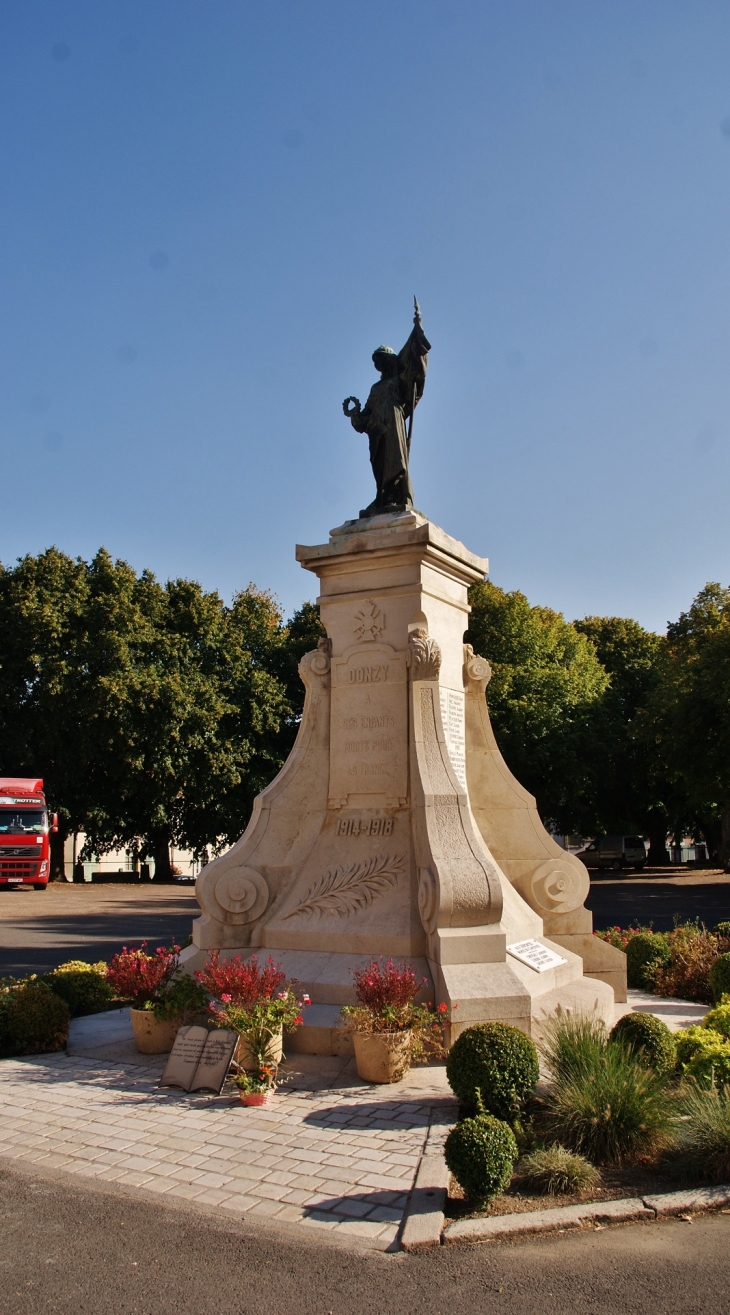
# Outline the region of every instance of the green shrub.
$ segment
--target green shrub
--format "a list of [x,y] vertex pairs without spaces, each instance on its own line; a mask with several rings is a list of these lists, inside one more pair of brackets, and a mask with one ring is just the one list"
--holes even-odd
[[517,1167],[517,1174],[526,1187],[547,1194],[570,1193],[585,1193],[594,1189],[599,1185],[601,1178],[600,1172],[582,1155],[570,1151],[559,1145],[555,1145],[535,1150],[521,1159]]
[[209,999],[208,992],[194,977],[179,971],[166,989],[163,999],[152,1004],[153,1012],[158,1019],[168,1019],[173,1020],[202,1013],[207,1010]]
[[660,933],[642,932],[631,938],[626,947],[627,961],[627,979],[629,987],[633,989],[652,989],[652,982],[646,971],[656,965],[670,963],[670,950],[664,935]]
[[671,1098],[666,1085],[666,1077],[645,1066],[629,1048],[610,1042],[600,1023],[561,1014],[548,1027],[543,1047],[554,1079],[545,1097],[540,1123],[544,1136],[599,1163],[620,1163],[660,1148],[668,1138],[671,1116]]
[[695,1085],[689,1089],[680,1104],[674,1132],[674,1143],[665,1157],[664,1167],[680,1180],[691,1181],[703,1180],[712,1183],[727,1183],[730,1179],[730,1088],[718,1089],[715,1085],[705,1089]]
[[[716,1041],[711,1040],[694,1054],[685,1067],[684,1071],[687,1076],[695,1080],[699,1086],[706,1087],[716,1086],[720,1088],[730,1085],[730,1045],[724,1037],[719,1037]],[[711,1038],[719,1035],[708,1031],[706,1035]]]
[[709,983],[713,1001],[718,1003],[723,995],[730,992],[730,953],[726,952],[719,955],[711,965],[709,973]]
[[623,1016],[615,1025],[610,1034],[611,1041],[626,1045],[632,1050],[639,1061],[652,1068],[658,1073],[667,1073],[675,1067],[676,1059],[676,1047],[673,1035],[666,1024],[653,1014],[641,1012],[632,1012]]
[[703,1028],[712,1030],[717,1032],[726,1038],[730,1038],[730,1000],[725,999],[706,1015],[702,1023]]
[[721,921],[713,929],[715,935],[719,936],[725,939],[730,939],[730,921]]
[[678,926],[665,936],[669,950],[669,963],[658,961],[647,966],[645,974],[655,992],[660,995],[708,1003],[712,1002],[710,979],[711,968],[718,956],[720,946],[717,938],[696,921]]
[[482,1206],[509,1185],[518,1152],[516,1140],[508,1124],[488,1114],[481,1114],[461,1121],[451,1130],[445,1142],[444,1153],[447,1166],[471,1201]]
[[676,1059],[678,1069],[683,1072],[694,1057],[709,1045],[721,1043],[723,1039],[721,1034],[701,1024],[679,1030],[675,1035]]
[[32,978],[14,987],[7,987],[0,991],[0,1052],[4,1055],[32,1054],[63,1049],[68,1034],[69,1012],[68,1005],[44,983]]
[[518,1027],[500,1023],[487,1023],[469,1027],[458,1036],[447,1057],[446,1074],[452,1089],[464,1108],[470,1112],[477,1108],[479,1091],[485,1109],[499,1119],[513,1120],[538,1080],[539,1066],[535,1045]]
[[68,1006],[71,1017],[99,1012],[107,1009],[114,998],[114,991],[106,979],[106,965],[103,961],[92,965],[81,961],[70,961],[61,965],[44,979],[47,984]]

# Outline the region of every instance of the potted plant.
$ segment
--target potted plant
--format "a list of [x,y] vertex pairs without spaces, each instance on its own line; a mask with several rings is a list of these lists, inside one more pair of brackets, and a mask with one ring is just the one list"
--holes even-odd
[[353,974],[358,1005],[344,1007],[342,1012],[348,1020],[353,1033],[357,1072],[363,1080],[377,1084],[397,1082],[405,1076],[412,1062],[440,1056],[444,1054],[443,1029],[447,1007],[441,1004],[435,1013],[430,1005],[416,1004],[415,998],[427,979],[419,980],[407,964],[395,965],[392,959],[384,963],[374,960]]
[[303,1023],[301,1009],[311,1002],[307,994],[298,999],[291,982],[287,984],[286,975],[271,958],[260,968],[256,954],[245,962],[239,956],[220,962],[219,950],[212,950],[204,968],[195,974],[199,982],[214,997],[209,1006],[216,1025],[238,1031],[240,1038],[235,1057],[242,1069],[257,1073],[263,1066],[280,1064],[283,1054],[283,1031]]
[[147,953],[147,942],[143,941],[139,948],[126,946],[111,958],[106,978],[119,997],[131,1002],[130,1014],[137,1050],[144,1054],[166,1053],[171,1050],[177,1029],[181,1020],[179,1016],[167,1016],[162,1006],[179,966],[179,947],[172,945],[169,950],[159,947],[154,954]]
[[275,1090],[275,1084],[276,1070],[273,1066],[263,1065],[259,1070],[252,1072],[241,1071],[234,1080],[239,1092],[240,1102],[246,1106],[261,1106],[270,1103]]

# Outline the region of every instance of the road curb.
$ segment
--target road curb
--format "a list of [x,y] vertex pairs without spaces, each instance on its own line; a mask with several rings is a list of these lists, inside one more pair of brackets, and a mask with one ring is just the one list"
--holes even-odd
[[445,1246],[468,1242],[478,1242],[579,1228],[591,1225],[636,1221],[641,1220],[652,1221],[658,1218],[697,1213],[714,1209],[730,1203],[730,1184],[714,1187],[595,1203],[485,1218],[456,1221],[445,1228],[441,1239]]

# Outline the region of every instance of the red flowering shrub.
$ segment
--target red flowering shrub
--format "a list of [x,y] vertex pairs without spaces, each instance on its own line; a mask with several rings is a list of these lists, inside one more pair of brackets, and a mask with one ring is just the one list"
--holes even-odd
[[398,967],[391,959],[384,963],[374,959],[364,968],[354,972],[355,991],[358,1002],[377,1013],[387,1007],[404,1008],[412,1003],[421,986],[427,982],[425,978],[420,982],[411,968],[405,962]]
[[179,947],[172,945],[169,950],[159,947],[153,955],[146,953],[147,941],[143,941],[140,947],[123,947],[122,951],[112,956],[105,978],[119,998],[130,1000],[134,1008],[141,1008],[146,1004],[161,999],[168,984],[179,967]]
[[238,955],[221,963],[219,949],[210,950],[209,958],[203,970],[196,971],[195,976],[210,994],[226,1003],[231,1003],[236,1006],[251,1005],[270,998],[281,989],[286,981],[286,975],[270,956],[261,969],[255,954],[246,963]]

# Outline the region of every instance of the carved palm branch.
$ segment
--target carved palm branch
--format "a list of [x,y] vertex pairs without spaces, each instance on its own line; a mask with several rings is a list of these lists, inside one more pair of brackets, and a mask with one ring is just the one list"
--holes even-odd
[[307,893],[304,900],[291,911],[284,916],[283,920],[302,914],[308,916],[315,914],[318,918],[323,913],[348,914],[369,906],[377,896],[382,895],[393,886],[404,871],[403,856],[387,856],[377,857],[345,867],[339,867],[317,880]]

